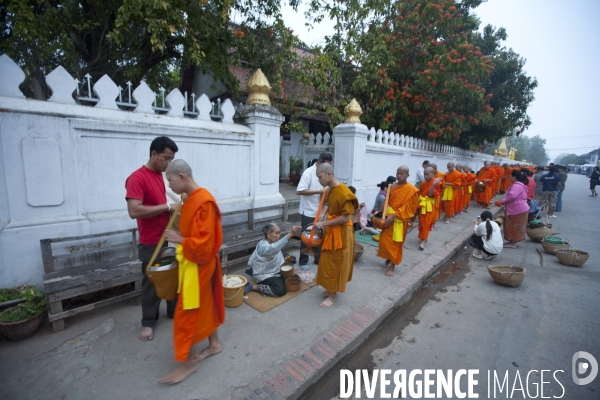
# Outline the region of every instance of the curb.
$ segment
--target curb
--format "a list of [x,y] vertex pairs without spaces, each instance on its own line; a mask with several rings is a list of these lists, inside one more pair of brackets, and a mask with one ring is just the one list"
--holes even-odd
[[[240,394],[239,398],[246,400],[263,400],[296,399],[311,386],[315,384],[333,367],[362,343],[395,311],[409,302],[415,293],[453,257],[466,245],[473,232],[473,227],[469,225],[438,251],[417,264],[404,274],[393,277],[391,285],[383,291],[375,295],[358,311],[345,318],[340,325],[318,338],[305,350],[284,359],[273,374],[255,389]],[[494,217],[500,212],[496,210]]]

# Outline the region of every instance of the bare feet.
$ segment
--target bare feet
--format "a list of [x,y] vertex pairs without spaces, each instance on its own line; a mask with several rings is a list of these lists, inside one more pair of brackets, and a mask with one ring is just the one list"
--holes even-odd
[[326,290],[325,289],[321,295],[321,297],[326,298],[330,296],[330,293]]
[[328,308],[332,306],[334,303],[336,299],[336,294],[331,294],[327,297],[328,298],[321,303],[320,302],[320,307],[324,308]]
[[196,363],[189,360],[182,362],[184,363],[174,371],[168,375],[160,379],[159,382],[165,384],[170,384],[170,385],[178,383],[184,380],[188,377],[195,371],[197,367]]
[[394,274],[395,265],[390,263],[390,265],[385,275],[389,277],[392,277]]
[[450,222],[448,218],[446,221],[445,219],[445,224],[450,224]]
[[210,345],[199,352],[194,353],[191,357],[191,361],[195,363],[199,362],[203,360],[208,357],[215,355],[221,352],[222,351],[222,347],[219,343],[215,345]]
[[151,327],[143,327],[140,331],[138,335],[138,338],[143,341],[149,341],[153,339],[153,328]]
[[386,260],[385,263],[386,266],[389,266],[391,264],[391,260]]

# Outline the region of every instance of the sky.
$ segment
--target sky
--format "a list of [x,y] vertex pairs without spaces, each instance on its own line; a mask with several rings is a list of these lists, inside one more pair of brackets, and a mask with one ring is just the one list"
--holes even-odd
[[[533,123],[524,134],[530,137],[538,135],[546,140],[546,149],[552,163],[560,153],[584,154],[600,147],[600,129],[597,125],[600,111],[600,0],[487,0],[474,11],[481,21],[481,29],[488,24],[506,29],[508,37],[503,46],[513,50],[526,60],[525,69],[527,75],[538,79],[538,87],[534,90],[535,98],[528,110]],[[333,34],[333,21],[325,21],[314,29],[308,30],[305,26],[306,21],[302,11],[296,13],[288,6],[283,6],[283,13],[286,23],[302,40],[310,45],[324,44],[323,37]]]

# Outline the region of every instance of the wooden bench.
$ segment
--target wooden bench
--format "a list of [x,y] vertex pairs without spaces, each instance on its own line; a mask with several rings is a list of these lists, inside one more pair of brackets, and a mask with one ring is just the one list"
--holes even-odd
[[[55,332],[65,329],[64,318],[140,295],[142,278],[141,263],[138,258],[137,239],[137,228],[82,236],[39,240],[45,273],[43,277],[44,290],[49,307],[48,316]],[[76,306],[69,304],[65,307],[63,301],[75,299],[81,296],[86,296],[85,304]],[[118,286],[124,286],[121,291],[116,290],[103,296],[109,298],[98,298],[98,292]],[[92,296],[84,295],[96,294]]]
[[[242,263],[246,264],[259,241],[263,239],[262,227],[267,223],[276,221],[281,228],[282,235],[288,232],[295,223],[291,223],[287,222],[288,216],[288,203],[284,204],[244,210],[222,213],[222,217],[237,215],[242,214],[247,214],[247,232],[240,234],[224,234],[223,243],[219,252],[223,269],[227,274],[228,268],[233,265]],[[265,211],[273,211],[276,210],[277,214],[270,216],[256,219],[255,215],[260,212]],[[296,241],[290,241],[286,248],[296,245]],[[223,228],[225,232],[230,225],[224,225]]]

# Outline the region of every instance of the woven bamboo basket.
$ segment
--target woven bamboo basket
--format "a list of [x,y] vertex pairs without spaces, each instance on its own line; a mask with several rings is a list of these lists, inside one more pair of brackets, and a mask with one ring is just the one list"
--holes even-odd
[[363,246],[357,242],[355,242],[354,253],[354,259],[355,261],[359,259],[362,255],[364,252],[364,246]]
[[488,271],[490,275],[494,280],[498,284],[512,287],[516,287],[522,283],[524,279],[526,274],[526,270],[524,268],[516,266],[488,266]]
[[551,229],[547,227],[543,227],[543,228],[532,229],[526,231],[527,236],[534,242],[541,242],[543,238],[547,236],[552,235],[552,231]]
[[547,236],[542,239],[541,243],[543,248],[546,253],[554,255],[556,250],[562,250],[570,248],[568,240],[558,237],[551,236]]
[[565,249],[563,250],[556,250],[555,253],[561,263],[568,266],[582,267],[585,262],[589,259],[589,253],[580,250],[572,249]]

